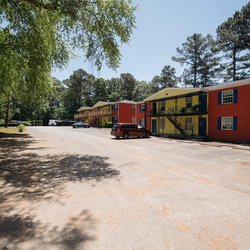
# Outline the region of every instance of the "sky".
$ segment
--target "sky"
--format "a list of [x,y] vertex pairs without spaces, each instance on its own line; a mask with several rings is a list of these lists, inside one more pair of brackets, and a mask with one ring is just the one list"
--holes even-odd
[[115,77],[119,77],[121,73],[130,73],[138,80],[151,81],[155,75],[160,75],[161,71],[165,65],[170,65],[175,68],[178,76],[182,75],[183,69],[177,62],[172,61],[171,57],[176,55],[176,48],[181,46],[185,42],[187,37],[195,33],[200,33],[204,35],[210,34],[216,37],[216,30],[218,26],[232,16],[236,10],[239,10],[250,1],[244,0],[153,0],[134,0],[133,3],[139,7],[136,13],[136,27],[130,40],[129,44],[122,44],[121,49],[122,57],[120,67],[115,71],[103,66],[99,72],[92,62],[86,62],[85,58],[80,56],[80,51],[75,52],[78,57],[69,61],[68,66],[61,70],[54,70],[52,75],[61,81],[67,79],[76,70],[81,68],[97,77],[108,79]]

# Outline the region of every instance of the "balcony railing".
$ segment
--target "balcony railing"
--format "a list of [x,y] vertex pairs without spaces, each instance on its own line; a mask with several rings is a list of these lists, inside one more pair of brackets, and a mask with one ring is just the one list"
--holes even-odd
[[191,114],[195,114],[204,113],[208,111],[206,110],[202,110],[201,112],[201,106],[199,105],[193,105],[195,106],[187,107],[179,107],[167,108],[163,109],[151,110],[151,115],[157,115],[155,116],[166,115],[172,115]]
[[91,117],[95,117],[106,116],[111,116],[113,114],[112,110],[98,110],[96,111],[92,111],[90,114]]

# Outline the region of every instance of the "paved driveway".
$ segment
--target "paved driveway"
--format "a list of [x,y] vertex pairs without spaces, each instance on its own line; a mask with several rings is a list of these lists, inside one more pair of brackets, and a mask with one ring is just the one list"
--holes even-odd
[[150,250],[171,249],[247,249],[250,245],[250,152],[247,147],[235,148],[214,143],[210,144],[201,144],[197,142],[185,142],[159,138],[118,140],[111,138],[109,129],[73,129],[69,127],[30,127],[31,137],[0,138],[0,248],[13,249],[102,249],[112,250],[127,249],[146,249]]

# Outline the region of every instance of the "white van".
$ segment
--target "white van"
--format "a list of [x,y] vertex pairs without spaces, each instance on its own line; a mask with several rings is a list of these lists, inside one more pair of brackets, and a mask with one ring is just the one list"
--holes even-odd
[[56,126],[57,124],[57,120],[49,120],[48,125],[51,126]]

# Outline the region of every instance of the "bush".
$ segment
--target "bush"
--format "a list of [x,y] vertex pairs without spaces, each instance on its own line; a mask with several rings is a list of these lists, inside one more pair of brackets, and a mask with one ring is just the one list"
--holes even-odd
[[21,124],[19,124],[18,127],[17,127],[19,132],[23,132],[25,129],[25,125]]
[[29,121],[21,121],[21,125],[22,124],[26,126],[31,126],[31,122]]
[[112,128],[113,124],[112,122],[106,122],[104,126],[106,128]]

